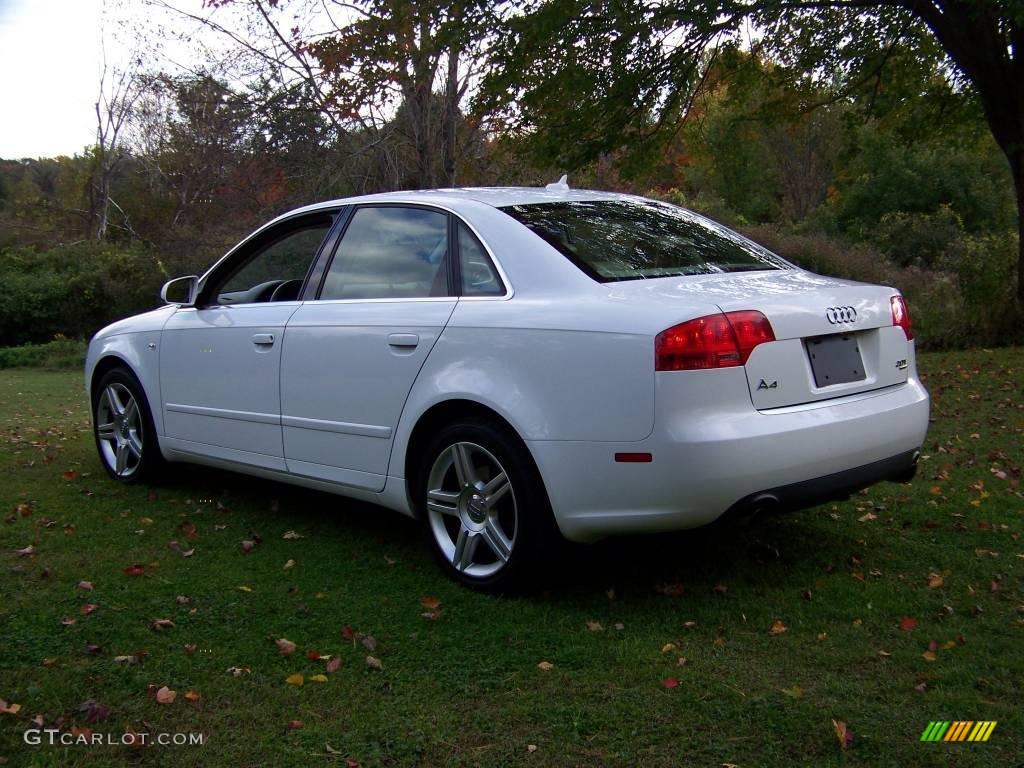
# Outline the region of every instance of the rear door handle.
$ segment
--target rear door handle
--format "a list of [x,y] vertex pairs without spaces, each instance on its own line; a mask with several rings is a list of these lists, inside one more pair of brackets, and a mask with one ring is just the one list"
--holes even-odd
[[419,337],[417,334],[405,333],[393,333],[388,336],[388,344],[394,347],[416,347],[419,342]]
[[259,333],[253,335],[252,340],[254,344],[261,346],[274,344],[275,338],[273,334],[267,333]]

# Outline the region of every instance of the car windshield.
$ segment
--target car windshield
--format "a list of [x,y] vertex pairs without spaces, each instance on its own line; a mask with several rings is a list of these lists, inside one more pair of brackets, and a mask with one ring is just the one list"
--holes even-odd
[[713,221],[673,205],[647,200],[612,200],[551,202],[507,206],[500,209],[529,228],[594,279],[603,282],[684,275],[786,269],[791,266],[776,255]]

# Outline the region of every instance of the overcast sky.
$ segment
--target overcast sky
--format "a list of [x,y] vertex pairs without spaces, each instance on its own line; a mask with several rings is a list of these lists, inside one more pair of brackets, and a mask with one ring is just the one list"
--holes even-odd
[[[94,107],[97,97],[104,54],[109,69],[126,65],[131,54],[117,38],[118,18],[136,22],[152,17],[153,11],[135,0],[0,0],[0,158],[9,159],[79,154],[95,140],[96,121]],[[202,0],[178,0],[178,6],[197,12],[202,12]]]

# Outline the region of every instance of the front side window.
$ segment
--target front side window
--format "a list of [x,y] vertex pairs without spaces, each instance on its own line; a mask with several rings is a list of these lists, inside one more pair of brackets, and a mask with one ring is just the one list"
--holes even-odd
[[450,295],[448,283],[448,216],[441,212],[418,208],[393,206],[383,207],[366,206],[356,210],[344,233],[324,282],[320,299],[418,298]]
[[594,279],[603,282],[697,274],[784,269],[790,266],[779,257],[723,226],[678,207],[653,201],[629,200],[600,200],[543,203],[508,206],[500,209],[529,228]]
[[297,299],[306,275],[333,222],[333,213],[324,213],[306,217],[296,222],[287,222],[260,236],[251,253],[218,281],[218,285],[212,291],[217,303],[223,305]]

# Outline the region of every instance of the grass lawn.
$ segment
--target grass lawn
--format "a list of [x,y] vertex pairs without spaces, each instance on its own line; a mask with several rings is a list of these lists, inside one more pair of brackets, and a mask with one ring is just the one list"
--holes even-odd
[[[119,487],[105,476],[95,454],[79,372],[0,371],[0,642],[0,758],[12,765],[318,766],[669,766],[700,765],[1017,766],[1024,760],[1024,520],[1024,349],[922,355],[920,363],[933,397],[933,421],[919,478],[911,485],[883,484],[842,503],[770,519],[753,526],[605,542],[567,554],[567,577],[536,597],[494,598],[456,587],[438,573],[415,523],[383,509],[233,474],[182,467],[161,487]],[[127,732],[203,734],[202,746],[26,745],[22,737],[37,716],[44,725],[116,740]],[[921,734],[931,720],[993,720],[999,723],[986,743],[920,743]],[[842,750],[833,721],[845,724],[852,738]],[[160,703],[155,692],[164,687],[177,692],[172,703]],[[278,647],[283,638],[297,647],[287,656]]]

